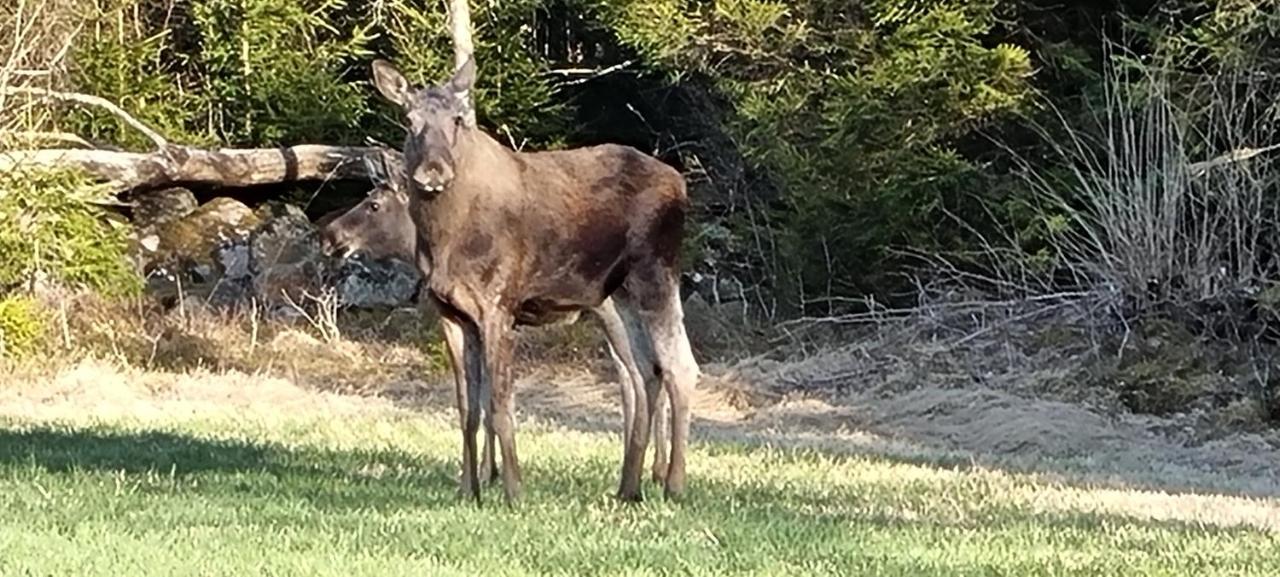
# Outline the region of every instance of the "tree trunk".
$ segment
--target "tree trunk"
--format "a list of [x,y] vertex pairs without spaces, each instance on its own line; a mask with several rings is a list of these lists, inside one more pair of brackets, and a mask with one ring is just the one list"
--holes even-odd
[[[454,46],[455,60],[455,69],[459,68],[470,58],[474,56],[474,48],[471,21],[468,0],[450,0],[450,14],[451,34]],[[468,112],[467,122],[469,126],[475,126],[476,121],[475,117],[473,97],[468,95]]]

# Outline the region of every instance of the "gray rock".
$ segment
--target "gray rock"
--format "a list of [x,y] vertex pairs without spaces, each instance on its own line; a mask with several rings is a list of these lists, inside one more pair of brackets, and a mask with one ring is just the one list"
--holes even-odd
[[155,232],[136,234],[138,251],[146,254],[149,292],[176,304],[179,297],[190,303],[197,299],[215,306],[235,305],[255,298],[270,308],[285,310],[286,296],[298,303],[305,302],[304,293],[320,295],[327,281],[333,285],[343,306],[364,308],[409,306],[416,302],[421,281],[415,266],[397,259],[373,260],[359,258],[333,263],[322,253],[317,226],[295,205],[271,202],[252,210],[237,201],[220,197],[180,218],[159,225]]
[[273,303],[283,301],[286,294],[295,301],[299,301],[305,291],[317,295],[325,277],[326,262],[321,249],[317,230],[300,208],[290,204],[268,203],[255,211],[261,224],[250,236],[249,251],[254,293],[264,302]]
[[341,263],[334,273],[334,281],[341,303],[345,306],[361,308],[384,307],[400,307],[412,304],[416,298],[421,279],[416,267],[397,259],[370,260],[354,258]]
[[156,228],[154,241],[149,243],[157,247],[150,261],[156,265],[168,267],[188,262],[187,268],[199,265],[221,266],[218,257],[219,250],[227,245],[246,242],[250,233],[260,222],[258,216],[244,204],[230,198],[216,198],[183,217],[173,221],[164,223]]
[[188,189],[176,187],[141,193],[133,199],[133,223],[139,230],[150,231],[162,225],[182,219],[196,210],[199,206],[195,195]]
[[[147,278],[148,292],[170,302],[200,300],[222,303],[236,301],[244,296],[250,274],[248,246],[249,234],[259,225],[259,219],[246,205],[230,198],[216,198],[179,218],[165,221],[154,221],[153,226],[140,229],[137,243],[139,264]],[[169,203],[176,207],[183,202],[179,200]]]

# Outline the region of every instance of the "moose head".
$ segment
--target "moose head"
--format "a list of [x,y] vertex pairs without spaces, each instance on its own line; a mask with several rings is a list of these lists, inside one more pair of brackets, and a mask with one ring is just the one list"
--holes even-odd
[[406,141],[403,148],[407,180],[417,193],[434,194],[441,192],[451,184],[456,174],[456,149],[461,133],[474,127],[469,125],[471,116],[470,93],[476,74],[474,58],[470,57],[444,85],[416,88],[389,62],[380,59],[373,63],[373,75],[375,87],[386,99],[402,108],[408,121]]

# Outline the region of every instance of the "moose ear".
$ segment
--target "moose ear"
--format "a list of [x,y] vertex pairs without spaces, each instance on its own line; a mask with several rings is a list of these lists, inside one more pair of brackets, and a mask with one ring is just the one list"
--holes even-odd
[[410,199],[403,186],[398,183],[390,185],[396,199],[401,206],[408,206]]
[[388,188],[395,194],[395,198],[403,205],[408,205],[409,198],[406,192],[407,188],[406,183],[406,174],[402,164],[397,162],[385,162],[384,167],[384,175],[385,179],[382,184]]
[[405,108],[409,106],[411,89],[408,81],[392,64],[384,60],[379,59],[372,62],[373,80],[375,86],[382,96],[391,102]]
[[467,59],[455,72],[450,82],[451,91],[460,98],[465,98],[467,94],[472,88],[474,84],[476,76],[476,68],[474,55],[469,55]]
[[376,162],[372,156],[365,156],[363,160],[370,182],[376,187],[382,185],[387,179],[384,162]]

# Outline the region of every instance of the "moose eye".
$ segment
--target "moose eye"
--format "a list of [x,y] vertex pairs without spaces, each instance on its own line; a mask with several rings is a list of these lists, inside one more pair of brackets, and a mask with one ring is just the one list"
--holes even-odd
[[376,201],[374,201],[370,203],[370,210],[374,212],[376,212],[380,210],[380,203]]

